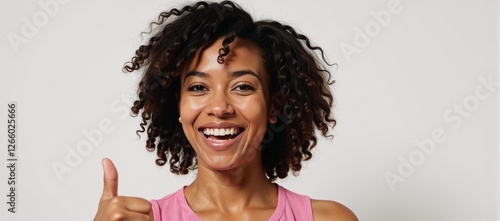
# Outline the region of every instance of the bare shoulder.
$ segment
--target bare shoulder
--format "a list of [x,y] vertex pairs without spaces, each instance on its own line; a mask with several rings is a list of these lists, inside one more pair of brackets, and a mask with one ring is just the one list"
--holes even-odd
[[341,204],[337,202],[325,200],[315,200],[313,199],[311,200],[314,219],[316,221],[358,221],[356,215],[348,208]]

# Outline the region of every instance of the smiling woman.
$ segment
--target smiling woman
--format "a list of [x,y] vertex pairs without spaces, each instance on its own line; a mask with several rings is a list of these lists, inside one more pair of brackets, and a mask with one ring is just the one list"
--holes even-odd
[[[152,23],[152,36],[147,44],[140,46],[132,60],[124,68],[127,72],[143,69],[143,76],[138,88],[138,98],[131,109],[135,115],[141,113],[142,120],[140,132],[148,132],[146,149],[158,153],[157,165],[169,163],[172,173],[185,174],[197,168],[196,178],[192,183],[161,199],[149,201],[141,198],[116,196],[117,182],[117,172],[110,160],[104,158],[104,189],[95,220],[324,220],[357,220],[354,214],[341,204],[332,201],[312,200],[307,196],[297,194],[274,183],[277,178],[286,178],[290,170],[295,173],[300,171],[302,161],[312,158],[311,149],[316,146],[316,128],[326,137],[336,121],[331,117],[332,94],[329,90],[330,73],[326,69],[322,49],[311,45],[308,38],[286,25],[273,21],[254,21],[248,13],[230,1],[218,3],[199,2],[181,9],[174,9],[160,14],[158,22]],[[264,139],[272,131],[272,139]],[[276,126],[284,129],[271,131]],[[317,57],[316,50],[322,59]]]

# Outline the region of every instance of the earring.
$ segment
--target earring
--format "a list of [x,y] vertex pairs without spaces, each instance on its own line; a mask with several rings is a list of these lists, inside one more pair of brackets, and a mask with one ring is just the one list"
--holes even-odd
[[179,123],[183,123],[181,121],[181,117],[178,118]]

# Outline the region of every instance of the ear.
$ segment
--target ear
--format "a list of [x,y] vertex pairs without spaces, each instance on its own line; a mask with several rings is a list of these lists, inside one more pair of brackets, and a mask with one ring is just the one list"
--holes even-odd
[[269,107],[268,112],[268,119],[271,124],[273,124],[277,122],[281,107],[281,93],[278,91],[274,93],[271,98]]

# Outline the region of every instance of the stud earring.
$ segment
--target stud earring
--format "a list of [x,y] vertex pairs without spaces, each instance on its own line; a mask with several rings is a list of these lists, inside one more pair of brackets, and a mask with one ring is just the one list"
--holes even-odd
[[181,123],[181,117],[178,118],[179,123]]

